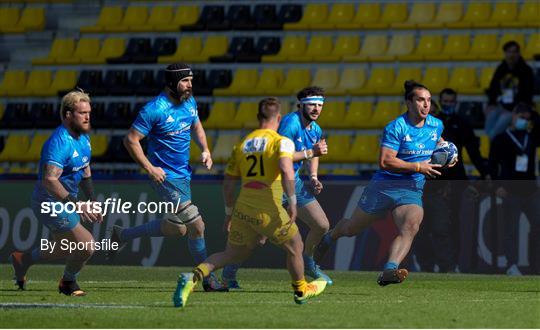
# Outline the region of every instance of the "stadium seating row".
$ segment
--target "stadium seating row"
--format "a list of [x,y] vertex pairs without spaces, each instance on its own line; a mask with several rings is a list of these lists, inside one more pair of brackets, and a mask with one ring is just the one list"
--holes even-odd
[[214,30],[227,30],[231,29],[248,30],[260,29],[267,30],[282,29],[283,23],[298,21],[301,16],[301,5],[282,5],[278,14],[275,5],[267,4],[260,4],[255,6],[253,13],[248,5],[231,5],[226,15],[224,6],[204,6],[200,13],[200,6],[192,5],[181,5],[175,9],[171,6],[154,6],[150,9],[144,6],[136,5],[131,5],[124,11],[121,6],[104,6],[95,25],[81,28],[81,32],[93,33],[98,32],[133,32],[154,31],[158,32],[169,31],[191,31]]
[[[313,83],[324,88],[329,96],[343,96],[398,95],[402,93],[404,81],[410,79],[422,82],[435,93],[447,87],[453,88],[461,94],[482,95],[489,86],[495,67],[485,66],[481,68],[458,66],[451,68],[444,66],[402,66],[397,70],[389,66],[375,66],[370,69],[363,67],[347,67],[342,70],[336,67],[324,67],[316,69],[306,68],[291,68],[286,71],[279,68],[265,68],[261,70],[254,68],[239,68],[233,74],[231,70],[224,69],[204,70],[194,70],[193,88],[195,95],[204,96],[208,95],[223,96],[293,95],[302,88]],[[52,96],[61,95],[77,86],[94,96],[111,95],[128,95],[151,96],[160,92],[164,85],[164,70],[157,70],[157,75],[151,69],[137,69],[130,72],[123,70],[84,70],[79,73],[69,70],[57,70],[53,77],[53,72],[48,70],[34,70],[28,74],[22,70],[6,70],[0,88],[0,96],[9,97],[34,96]],[[536,79],[540,84],[540,69],[536,69]]]
[[[377,163],[380,137],[376,135],[366,135],[358,134],[354,136],[349,134],[333,134],[328,137],[327,142],[331,151],[327,156],[321,158],[321,163]],[[26,135],[14,134],[8,135],[3,149],[0,153],[0,162],[35,162],[39,160],[40,151],[49,134],[36,133],[33,137]],[[92,157],[94,162],[132,162],[131,158],[124,147],[122,141],[123,136],[109,136],[101,134],[93,134],[91,138],[92,150]],[[231,147],[240,141],[241,135],[237,133],[222,132],[216,136],[208,135],[208,143],[212,152],[214,161],[218,163],[225,163],[230,155]],[[489,150],[489,139],[483,135],[480,139],[481,152],[483,156],[487,157]],[[192,162],[197,162],[201,152],[194,142],[191,143],[190,157]],[[470,163],[469,157],[464,155],[464,162]]]
[[25,7],[22,11],[16,7],[0,7],[0,33],[21,33],[44,30],[46,21],[44,8],[36,7]]
[[401,2],[381,4],[376,2],[370,3],[360,3],[355,10],[355,5],[350,3],[339,3],[333,4],[331,10],[327,4],[314,3],[305,5],[302,19],[296,23],[284,24],[284,30],[348,29],[383,29],[388,28],[403,29],[462,28],[471,29],[469,28],[526,27],[540,27],[540,4],[534,0],[525,0],[520,7],[517,1],[504,2],[500,1],[471,1],[466,3],[459,1],[441,2],[438,7],[435,2],[418,1],[411,6],[410,11],[407,3]]
[[153,42],[148,38],[133,38],[127,41],[123,38],[107,38],[102,41],[98,38],[82,38],[76,41],[70,38],[59,38],[54,40],[47,57],[32,60],[33,65],[115,64],[136,63],[157,63],[186,62],[190,63],[213,62],[261,62],[316,62],[388,62],[397,60],[402,61],[465,61],[498,60],[503,57],[502,46],[512,39],[522,45],[522,54],[526,60],[540,55],[540,33],[532,33],[527,37],[522,33],[505,33],[500,37],[494,33],[472,35],[468,33],[464,34],[423,34],[417,39],[416,33],[398,33],[389,37],[385,34],[369,34],[363,38],[357,35],[344,34],[335,36],[327,35],[314,35],[309,39],[304,35],[287,35],[282,40],[278,37],[259,37],[256,43],[253,37],[233,37],[230,42],[226,36],[208,36],[204,43],[200,36],[183,36],[178,41],[174,38],[156,38]]
[[416,2],[411,7],[406,3],[361,3],[357,6],[353,3],[337,3],[330,6],[318,3],[304,5],[283,4],[279,10],[272,4],[256,4],[253,9],[247,5],[233,5],[228,7],[227,14],[223,5],[208,5],[203,7],[199,14],[200,7],[194,6],[178,6],[175,12],[172,6],[157,6],[150,8],[132,4],[124,12],[121,6],[105,6],[102,10],[95,26],[82,28],[82,32],[173,31],[180,29],[184,31],[193,31],[251,30],[255,29],[266,30],[322,30],[345,29],[384,29],[388,28],[401,29],[480,28],[510,28],[539,27],[540,6],[537,1],[527,0],[520,6],[518,2],[503,2],[473,1],[466,4],[460,1],[444,2],[437,6],[436,2]]
[[[318,122],[324,129],[380,129],[387,123],[405,111],[404,105],[397,101],[382,100],[378,102],[354,100],[349,102],[341,101],[329,101],[325,103],[324,111]],[[257,127],[257,102],[253,100],[243,100],[238,102],[226,101],[216,101],[210,104],[206,102],[198,102],[198,108],[199,115],[206,129],[251,129]],[[7,103],[5,110],[0,109],[0,128],[14,129],[47,128],[54,128],[60,124],[59,105],[48,102],[35,102],[33,103]],[[112,101],[107,103],[99,102],[92,102],[92,110],[91,123],[93,128],[101,129],[116,128],[125,129],[129,127],[139,111],[145,103],[141,102],[132,103],[128,102]],[[461,102],[458,111],[466,117],[472,126],[481,126],[483,122],[482,114],[482,106],[480,102]],[[282,106],[282,112],[287,113],[296,109],[296,104],[283,101]]]

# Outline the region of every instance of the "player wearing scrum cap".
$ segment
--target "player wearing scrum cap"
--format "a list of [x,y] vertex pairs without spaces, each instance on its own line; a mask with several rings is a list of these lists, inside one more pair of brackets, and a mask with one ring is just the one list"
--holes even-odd
[[[305,274],[313,279],[323,278],[330,286],[333,282],[327,275],[323,273],[313,259],[313,251],[316,245],[329,229],[329,221],[324,211],[314,196],[322,192],[323,186],[317,175],[319,161],[318,157],[327,153],[328,149],[325,141],[322,137],[322,130],[316,122],[322,112],[325,97],[323,88],[312,86],[303,89],[297,93],[298,110],[284,116],[277,133],[292,140],[295,145],[294,164],[296,188],[296,195],[298,203],[298,218],[307,224],[310,230],[305,240],[303,253],[305,268]],[[223,279],[229,288],[238,288],[236,277],[237,265],[232,265],[224,268],[223,273]],[[310,179],[310,188],[306,187],[298,174],[305,160],[306,161]]]
[[[124,145],[134,160],[147,172],[154,190],[166,201],[180,206],[173,213],[169,213],[162,219],[157,219],[132,228],[113,227],[111,239],[121,244],[138,237],[181,236],[188,234],[188,248],[196,264],[205,260],[207,256],[204,234],[205,225],[196,205],[191,202],[191,194],[190,183],[192,170],[189,164],[190,154],[190,141],[192,136],[202,151],[201,162],[209,171],[213,164],[204,129],[198,117],[197,104],[193,96],[192,89],[193,72],[187,64],[170,64],[165,70],[166,85],[163,92],[146,104],[139,113],[124,139]],[[206,291],[221,291],[226,290],[211,273],[204,281],[203,286]],[[144,137],[148,137],[148,153],[145,155],[140,142]]]

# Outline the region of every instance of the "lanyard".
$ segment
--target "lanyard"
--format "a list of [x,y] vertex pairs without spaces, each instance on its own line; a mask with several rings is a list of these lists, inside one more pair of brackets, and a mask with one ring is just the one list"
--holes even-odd
[[522,152],[525,152],[526,146],[527,148],[529,135],[530,134],[526,133],[524,141],[524,144],[522,145],[513,134],[509,129],[506,129],[507,134],[508,134],[513,141],[518,147]]

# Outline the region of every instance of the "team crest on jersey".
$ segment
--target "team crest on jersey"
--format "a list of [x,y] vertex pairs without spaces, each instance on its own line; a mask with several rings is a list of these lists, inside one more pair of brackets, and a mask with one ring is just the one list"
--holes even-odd
[[262,152],[264,151],[267,144],[267,138],[256,137],[248,140],[244,143],[243,152],[243,153]]
[[433,141],[437,141],[437,132],[435,131],[434,130],[431,134],[431,140]]

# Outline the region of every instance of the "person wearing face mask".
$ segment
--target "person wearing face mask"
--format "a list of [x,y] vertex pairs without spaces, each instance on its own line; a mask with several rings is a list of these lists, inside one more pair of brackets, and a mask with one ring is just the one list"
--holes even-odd
[[540,237],[540,191],[537,187],[535,169],[535,162],[536,150],[539,146],[538,139],[532,134],[534,112],[531,106],[520,102],[515,108],[512,114],[512,125],[502,133],[496,136],[491,144],[489,159],[490,175],[493,180],[496,195],[503,200],[502,209],[505,225],[504,248],[507,261],[507,275],[522,275],[517,265],[518,259],[518,238],[519,220],[521,212],[525,213],[530,224],[530,249],[530,262],[533,272],[538,273],[540,246],[537,242],[537,238]]
[[488,105],[485,112],[486,116],[485,131],[491,140],[497,135],[505,130],[510,124],[512,120],[512,110],[519,102],[532,103],[534,87],[534,74],[532,68],[525,62],[520,53],[520,45],[515,41],[508,41],[503,47],[505,58],[497,68],[493,76],[489,87],[487,91],[488,101]]
[[[487,160],[482,157],[479,150],[479,141],[470,125],[457,112],[457,91],[446,87],[439,93],[439,101],[440,109],[432,109],[432,114],[443,122],[445,129],[442,134],[443,139],[454,143],[458,150],[458,161],[455,167],[440,169],[441,176],[427,181],[425,189],[425,225],[421,227],[415,246],[415,252],[418,261],[423,271],[432,271],[435,264],[439,266],[439,272],[449,272],[455,270],[459,244],[459,215],[463,193],[468,187],[468,179],[463,162],[463,147],[467,150],[471,160],[483,179],[487,173]],[[474,189],[471,185],[469,189]]]

